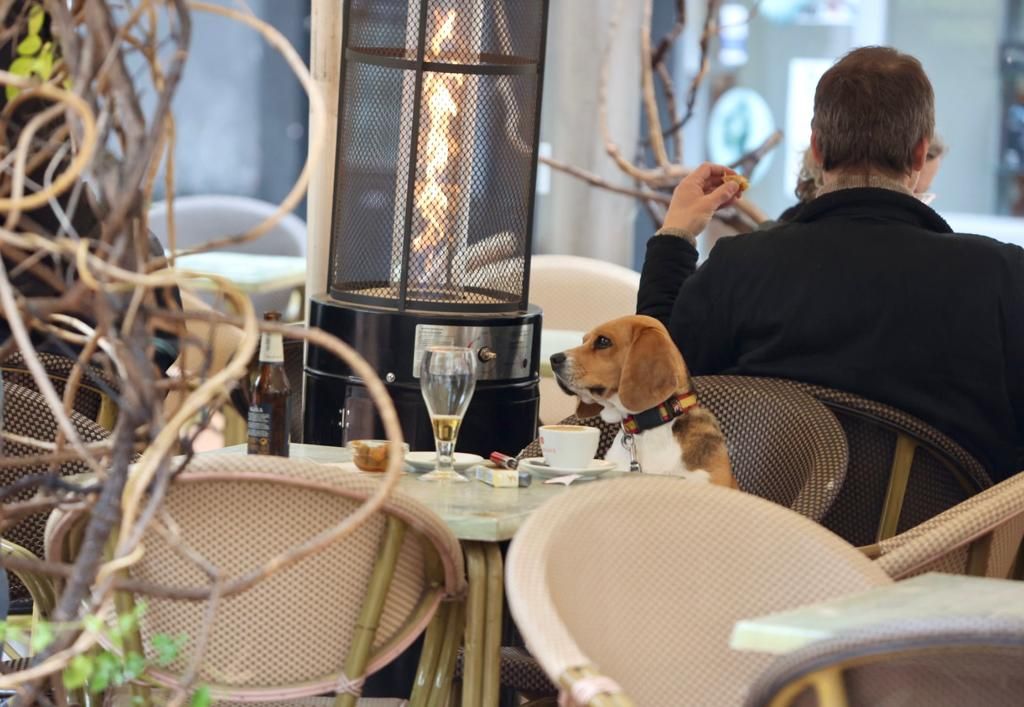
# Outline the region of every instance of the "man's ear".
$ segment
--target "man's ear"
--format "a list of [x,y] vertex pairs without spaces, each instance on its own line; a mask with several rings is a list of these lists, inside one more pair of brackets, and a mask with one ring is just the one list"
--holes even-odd
[[603,406],[596,403],[587,403],[579,399],[575,414],[575,416],[580,419],[586,419],[598,416],[603,411]]
[[810,146],[814,160],[819,167],[823,167],[823,156],[816,133],[812,131]]
[[913,172],[921,172],[927,159],[928,150],[930,145],[930,141],[927,137],[923,137],[914,147],[912,153],[912,162],[911,167]]

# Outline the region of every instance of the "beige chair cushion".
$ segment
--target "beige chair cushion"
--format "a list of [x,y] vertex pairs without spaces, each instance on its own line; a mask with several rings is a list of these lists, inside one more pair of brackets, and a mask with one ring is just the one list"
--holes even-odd
[[550,501],[531,517],[512,541],[506,569],[509,606],[529,649],[554,681],[569,668],[590,664],[617,681],[638,705],[727,705],[740,703],[746,688],[771,661],[769,656],[731,651],[727,643],[734,621],[809,603],[887,583],[890,579],[860,552],[810,520],[770,502],[739,492],[679,479],[641,475],[586,485]]

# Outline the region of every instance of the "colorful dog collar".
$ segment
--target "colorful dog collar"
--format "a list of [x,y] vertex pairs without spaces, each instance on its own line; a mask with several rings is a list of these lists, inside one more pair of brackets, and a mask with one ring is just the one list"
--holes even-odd
[[622,429],[629,434],[635,434],[658,427],[673,420],[685,414],[690,410],[698,405],[697,395],[691,391],[673,396],[656,407],[644,411],[635,415],[629,415],[622,420]]

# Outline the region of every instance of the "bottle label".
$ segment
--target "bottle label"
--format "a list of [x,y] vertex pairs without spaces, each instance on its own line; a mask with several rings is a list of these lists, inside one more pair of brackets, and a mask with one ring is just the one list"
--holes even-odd
[[259,362],[278,363],[284,362],[283,347],[283,340],[282,335],[274,333],[262,333],[259,358]]
[[265,403],[260,405],[254,404],[249,406],[249,413],[246,425],[249,433],[249,454],[275,454],[279,456],[288,456],[288,434],[291,411],[286,407],[284,411],[283,429],[284,433],[284,447],[281,451],[272,449],[270,435],[274,426],[273,411],[273,406]]

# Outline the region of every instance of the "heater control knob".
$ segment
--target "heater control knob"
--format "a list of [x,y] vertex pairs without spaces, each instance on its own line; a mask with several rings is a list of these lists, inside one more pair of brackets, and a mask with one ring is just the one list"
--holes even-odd
[[489,347],[484,346],[479,349],[477,354],[478,358],[481,362],[486,363],[495,360],[499,355]]

